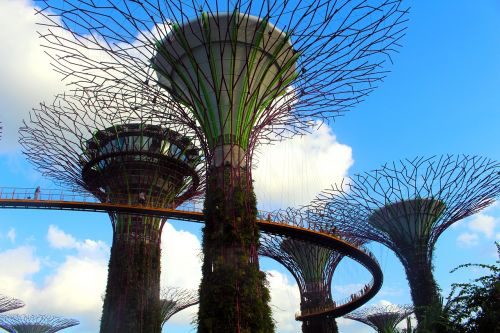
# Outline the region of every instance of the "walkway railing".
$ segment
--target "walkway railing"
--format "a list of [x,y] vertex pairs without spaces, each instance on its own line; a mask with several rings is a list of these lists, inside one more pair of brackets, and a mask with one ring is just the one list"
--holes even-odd
[[[89,193],[74,191],[59,189],[49,189],[41,188],[37,193],[37,188],[0,187],[0,200],[21,200],[26,201],[31,200],[48,201],[76,202],[102,204],[102,202],[93,195]],[[175,208],[178,210],[193,212],[202,212],[203,208],[202,203],[190,201],[182,204]],[[123,195],[124,200],[121,201],[126,202],[128,199],[128,194]],[[120,195],[114,193],[114,198],[120,198]],[[113,203],[106,203],[106,205],[113,205]]]
[[[371,272],[374,279],[359,292],[327,306],[310,309],[297,313],[295,317],[299,320],[304,320],[310,317],[317,317],[335,314],[340,316],[362,305],[377,293],[381,286],[383,277],[378,262],[370,251],[363,246],[358,246],[336,234],[331,233],[320,225],[308,223],[304,220],[294,220],[290,221],[280,220],[270,212],[259,211],[257,217],[259,226],[263,232],[269,232],[314,242],[323,246],[334,248],[358,262]],[[110,212],[122,212],[143,215],[155,215],[163,217],[199,222],[203,222],[202,207],[200,203],[187,202],[174,209],[161,207],[151,207],[143,205],[115,204],[107,202],[103,203],[91,194],[58,189],[46,189],[24,188],[0,187],[0,207],[15,208],[65,209]],[[118,197],[114,193],[113,198]]]

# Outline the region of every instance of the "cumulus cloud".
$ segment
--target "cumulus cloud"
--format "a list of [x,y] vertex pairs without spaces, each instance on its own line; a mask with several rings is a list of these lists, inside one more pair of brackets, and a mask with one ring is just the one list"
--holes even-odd
[[10,228],[6,235],[7,237],[11,242],[11,243],[15,243],[16,237],[16,232],[14,228]]
[[29,0],[5,0],[0,2],[0,20],[7,29],[0,29],[0,38],[3,52],[0,53],[0,108],[0,120],[3,124],[3,134],[0,143],[0,152],[13,151],[19,149],[17,142],[17,132],[22,120],[28,117],[29,110],[45,99],[51,100],[53,95],[64,91],[64,85],[60,82],[61,78],[51,68],[49,58],[44,52],[36,31],[42,28],[35,23],[41,19],[35,16],[35,12]]
[[294,314],[300,309],[300,293],[297,284],[288,280],[287,276],[275,270],[267,271],[267,279],[269,283],[269,287],[271,296],[271,305],[273,313],[273,318],[276,322],[276,332],[298,332],[301,330],[301,326],[300,322],[295,321]]
[[462,233],[458,236],[457,241],[458,245],[462,247],[471,247],[479,244],[479,237],[478,235],[474,233],[470,233],[466,232],[467,233]]
[[499,206],[496,201],[494,204],[486,208],[480,213],[474,215],[468,219],[466,221],[462,226],[462,228],[464,227],[469,230],[461,233],[457,238],[457,244],[462,247],[473,247],[482,244],[481,239],[485,239],[488,243],[492,243],[494,241],[499,240],[500,212]]
[[353,163],[352,150],[349,146],[338,142],[336,136],[326,124],[309,134],[292,138],[274,145],[260,146],[256,153],[257,167],[253,174],[255,182],[255,188],[261,209],[268,210],[308,204],[320,191],[341,180],[348,172]]
[[[46,275],[41,277],[42,283],[36,283],[35,275],[42,274],[43,264],[47,259],[38,257],[34,247],[23,246],[0,252],[0,267],[9,267],[0,271],[0,283],[3,293],[22,299],[26,302],[28,306],[18,311],[30,313],[50,313],[79,319],[81,323],[76,330],[80,333],[97,332],[102,308],[102,295],[104,294],[107,277],[107,268],[109,257],[109,247],[105,242],[98,240],[80,240],[52,224],[47,230],[47,242],[50,247],[62,251],[66,256],[62,262],[57,262],[52,270]],[[162,286],[173,286],[192,289],[197,289],[201,278],[200,242],[195,235],[186,231],[176,230],[170,223],[165,224],[162,237],[162,271],[161,282]],[[190,309],[183,311],[172,318],[169,324],[180,325],[190,324],[197,311],[195,306]]]
[[488,238],[493,238],[495,228],[498,222],[495,217],[480,213],[474,216],[472,220],[470,221],[468,226],[470,230],[481,233]]
[[[198,290],[201,278],[201,244],[198,238],[193,234],[189,232],[181,230],[176,230],[168,221],[164,226],[162,236],[162,256],[161,263],[162,267],[161,282],[161,287],[178,287],[187,289]],[[167,325],[187,325],[191,323],[197,314],[198,306],[193,306],[180,312],[172,317],[167,323]]]

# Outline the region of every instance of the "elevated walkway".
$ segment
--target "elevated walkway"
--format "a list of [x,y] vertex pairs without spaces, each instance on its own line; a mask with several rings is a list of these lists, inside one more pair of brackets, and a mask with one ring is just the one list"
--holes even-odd
[[[372,281],[364,288],[346,300],[337,302],[326,308],[311,309],[307,311],[296,314],[295,319],[301,321],[311,318],[329,317],[334,318],[342,316],[358,308],[370,300],[380,290],[383,280],[383,275],[377,260],[366,248],[356,246],[334,235],[320,229],[316,230],[313,226],[296,224],[292,221],[277,221],[272,219],[271,214],[264,212],[259,212],[257,222],[261,231],[265,233],[277,234],[313,243],[336,251],[356,261],[366,268],[372,274]],[[176,209],[136,205],[100,203],[93,195],[59,190],[50,190],[42,189],[37,195],[34,188],[12,188],[0,187],[0,208],[27,209],[42,209],[120,213],[155,216],[167,219],[173,219],[194,222],[203,223],[204,217],[200,206],[193,204],[183,204]]]

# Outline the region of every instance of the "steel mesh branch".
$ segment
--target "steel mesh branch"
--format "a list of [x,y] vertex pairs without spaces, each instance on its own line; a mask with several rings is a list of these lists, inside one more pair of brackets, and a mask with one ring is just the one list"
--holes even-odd
[[357,175],[323,192],[313,201],[312,208],[316,210],[317,222],[327,224],[334,222],[343,226],[344,230],[365,239],[380,242],[394,251],[404,266],[411,290],[418,321],[423,320],[423,308],[438,301],[438,289],[432,273],[432,256],[435,244],[441,233],[454,223],[478,212],[493,203],[500,192],[500,163],[483,157],[462,155],[444,155],[427,158],[420,157],[387,164],[379,169]]
[[346,318],[358,321],[370,326],[380,333],[391,332],[396,328],[397,324],[410,315],[413,311],[413,307],[410,305],[398,305],[390,304],[388,305],[383,305],[368,307],[362,309],[344,316]]
[[[305,241],[298,240],[275,234],[266,234],[261,237],[259,252],[260,255],[269,257],[279,262],[287,268],[297,281],[301,295],[302,306],[307,307],[308,303],[313,303],[316,301],[331,302],[331,284],[334,272],[338,264],[344,256],[332,249],[325,248]],[[281,221],[295,221],[299,219],[305,222],[308,218],[307,211],[289,208],[284,210],[278,210],[272,214],[272,220]],[[349,242],[357,246],[364,244],[363,242],[353,237],[344,238]],[[341,235],[342,231],[331,228],[323,232],[330,232],[336,235]],[[315,293],[321,294],[320,299],[310,300],[306,299]],[[304,222],[288,222],[304,226]],[[310,304],[311,307],[316,307],[321,304]]]
[[0,315],[0,327],[10,333],[54,333],[59,331],[79,324],[79,321],[74,319],[68,319],[54,316],[44,315]]
[[[190,131],[177,124],[173,118],[158,120],[151,110],[159,106],[152,102],[156,95],[152,90],[140,92],[82,92],[72,95],[59,95],[51,105],[43,104],[29,114],[31,118],[20,131],[21,144],[30,161],[45,175],[75,190],[89,192],[102,202],[133,206],[146,206],[152,208],[174,208],[204,192],[204,160]],[[101,326],[101,332],[133,331],[138,332],[156,332],[160,330],[160,251],[161,232],[166,219],[138,214],[110,213],[113,229],[113,238]],[[162,106],[164,113],[169,110]]]
[[[276,50],[276,57],[291,57],[289,64],[297,68],[282,75],[267,100],[259,99],[253,108],[252,114],[241,127],[250,148],[260,141],[270,141],[305,131],[314,120],[328,120],[351,109],[373,91],[387,73],[384,63],[398,50],[400,38],[404,35],[407,10],[397,0],[351,1],[316,0],[308,3],[294,2],[273,3],[250,1],[245,2],[177,1],[95,1],[75,0],[67,1],[41,0],[38,5],[42,8],[38,13],[44,17],[40,34],[53,65],[73,86],[113,91],[118,83],[132,90],[152,89],[160,81],[154,76],[151,61],[162,50],[161,43],[172,39],[172,29],[177,28],[196,18],[218,16],[222,13],[239,13],[244,16],[254,15],[262,22],[273,23],[271,33],[281,31],[291,43],[277,47],[277,41],[268,41]],[[183,103],[189,108],[175,108],[180,116],[193,127],[201,126],[205,134],[210,131],[209,125],[191,112],[204,96],[191,93]],[[214,91],[237,84],[223,79],[219,87],[207,87]],[[258,25],[247,33],[254,39],[259,32]],[[184,67],[185,71],[201,71],[200,65],[193,63],[191,69]],[[245,79],[250,82],[260,79],[251,75]],[[254,65],[264,64],[264,59],[255,59]],[[211,141],[211,137],[203,136],[200,140]],[[244,100],[248,108],[253,100]],[[210,142],[202,142],[202,147],[208,147]],[[183,34],[182,29],[176,29],[178,34]],[[237,77],[244,77],[240,71]]]
[[[121,127],[133,124],[140,124],[144,128],[141,133],[145,134],[146,128],[163,128],[196,142],[191,133],[173,120],[164,119],[159,120],[151,113],[156,106],[151,101],[154,97],[149,90],[132,94],[118,93],[90,93],[70,95],[58,95],[52,104],[41,103],[38,108],[34,108],[30,114],[30,119],[24,121],[24,125],[20,130],[20,142],[23,148],[23,152],[31,163],[43,174],[63,186],[79,192],[89,192],[97,196],[102,201],[108,200],[99,191],[88,184],[83,177],[85,166],[92,161],[93,155],[89,153],[88,142],[92,141],[98,144],[100,139],[95,134],[114,127],[115,136],[119,136],[118,132]],[[195,197],[203,192],[204,176],[203,164],[200,156],[198,164],[195,168],[196,177],[185,177],[182,193],[189,188],[195,180],[199,183],[190,197]],[[134,152],[140,154],[142,150],[147,150],[145,138],[141,143],[137,142]],[[125,153],[129,147],[113,145],[114,153]],[[114,194],[123,196],[125,200],[128,196],[128,192]]]
[[20,308],[25,306],[25,303],[21,300],[2,295],[0,295],[0,313],[1,313],[9,311]]
[[[344,258],[344,254],[338,252],[331,248],[327,248],[313,243],[292,238],[277,234],[264,234],[261,238],[260,243],[259,254],[273,259],[282,264],[294,277],[299,287],[301,301],[300,309],[303,314],[320,308],[325,309],[337,306],[332,298],[331,289],[333,275],[340,261]],[[354,237],[345,237],[341,230],[332,225],[328,230],[319,228],[311,223],[311,212],[305,210],[288,208],[284,210],[279,210],[269,215],[269,219],[280,221],[294,225],[308,226],[313,229],[318,229],[325,233],[330,233],[339,237],[356,246],[361,246],[364,242]],[[329,316],[304,320],[302,326],[302,332],[306,333],[311,332],[319,333],[324,332],[338,332],[337,324],[334,317]]]
[[161,295],[161,307],[162,327],[172,316],[181,311],[191,306],[195,305],[199,303],[198,293],[196,291],[173,287],[168,287],[163,289]]
[[[425,246],[428,256],[431,257],[434,246],[441,233],[454,223],[478,212],[493,203],[500,192],[500,163],[484,157],[463,155],[444,155],[429,158],[419,157],[386,164],[380,169],[356,175],[339,185],[335,185],[319,194],[312,205],[321,215],[328,225],[328,218],[333,218],[350,232],[363,238],[379,242],[396,251],[403,246],[417,243]],[[399,226],[393,218],[397,208],[381,211],[381,208],[397,204],[402,202],[407,202],[406,210],[434,210],[435,218],[427,220],[421,229],[411,229],[411,219],[402,220]],[[376,218],[384,220],[388,225],[382,229],[373,222],[373,213],[379,211]],[[426,240],[423,245],[417,240]]]

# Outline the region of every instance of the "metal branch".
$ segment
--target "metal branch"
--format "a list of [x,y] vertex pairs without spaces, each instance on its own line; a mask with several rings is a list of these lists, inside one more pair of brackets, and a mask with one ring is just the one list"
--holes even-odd
[[59,317],[44,315],[0,315],[0,327],[10,333],[54,333],[59,331],[79,324],[79,320],[67,319]]
[[[209,70],[197,60],[186,64],[176,60],[179,51],[169,49],[173,39],[189,38],[196,24],[207,19],[220,27],[219,35],[229,35],[231,31],[222,29],[224,15],[230,15],[239,29],[245,29],[248,40],[261,40],[260,47],[271,52],[273,58],[283,60],[283,66],[276,75],[276,80],[266,94],[229,97],[235,102],[239,98],[250,113],[238,121],[245,121],[236,134],[246,137],[244,144],[250,153],[256,143],[272,141],[306,131],[317,121],[327,121],[350,110],[372,92],[388,73],[385,64],[397,50],[405,29],[408,9],[402,7],[400,0],[316,0],[306,3],[285,1],[281,4],[251,1],[239,2],[199,1],[160,1],[106,0],[97,2],[85,0],[71,0],[62,2],[51,0],[39,0],[41,21],[40,36],[54,67],[72,87],[112,90],[118,85],[133,90],[148,90],[163,84],[161,76],[166,76],[172,85],[174,72],[184,72],[184,88],[174,85],[170,90],[177,104],[183,92],[182,107],[175,108],[179,119],[183,119],[194,128],[201,126],[204,135],[199,137],[202,147],[209,149],[211,140],[218,139],[209,135],[211,127],[193,111],[204,105],[205,96],[197,81],[202,78],[210,81],[213,75],[215,84],[206,86],[204,91],[230,91],[240,85],[261,85],[262,76],[256,71],[252,72],[252,68],[270,68],[269,59],[258,55],[250,60],[236,73],[226,76],[227,66],[213,59],[222,58],[227,50],[217,47],[210,50],[204,57],[212,61]],[[252,26],[239,19],[238,14],[242,17],[255,17],[259,23]],[[196,36],[207,44],[219,37],[214,35]],[[172,66],[178,66],[173,72],[166,72],[165,62],[159,59],[159,54]],[[272,37],[262,37],[261,23],[268,23],[270,28],[264,32]],[[288,43],[282,44],[274,35],[282,35]],[[170,98],[165,93],[158,103],[163,103]],[[191,25],[192,29],[183,30],[178,27]],[[188,52],[187,57],[195,60],[194,55]],[[210,151],[204,151],[208,159]]]
[[398,305],[390,304],[388,305],[383,305],[368,307],[362,309],[344,316],[346,318],[361,322],[374,328],[378,333],[393,332],[399,322],[400,322],[408,316],[414,311],[412,305]]
[[[331,248],[327,248],[308,242],[295,239],[277,234],[265,234],[261,236],[259,254],[263,256],[269,257],[277,261],[287,268],[294,277],[299,287],[301,298],[301,310],[305,311],[311,308],[315,308],[329,304],[333,302],[331,294],[331,285],[334,273],[339,263],[345,256]],[[310,211],[289,208],[285,210],[279,210],[269,215],[271,219],[295,225],[307,225],[314,230],[319,228],[310,224],[311,218]],[[350,237],[343,234],[342,230],[331,224],[328,230],[322,228],[322,232],[329,233],[342,238],[346,241],[357,246],[363,245],[363,241],[354,237]]]
[[20,308],[25,306],[25,303],[22,301],[17,299],[2,295],[0,295],[0,313],[1,313],[9,311]]
[[161,291],[161,309],[162,327],[172,316],[181,311],[191,306],[198,304],[199,302],[198,292],[196,291],[173,287],[167,287]]
[[[434,245],[441,233],[454,223],[478,212],[494,202],[500,191],[500,163],[483,157],[462,155],[444,155],[427,158],[419,157],[386,164],[379,169],[354,176],[339,185],[335,185],[319,194],[311,205],[321,216],[316,221],[327,225],[334,221],[350,232],[368,240],[376,241],[384,244],[398,253],[403,247],[423,245],[431,258]],[[415,214],[420,218],[425,214],[434,214],[434,216],[425,220],[420,219],[421,224],[417,229],[414,218],[408,217]],[[406,214],[401,218],[395,218],[398,213],[398,203]],[[339,211],[344,216],[339,218]]]

